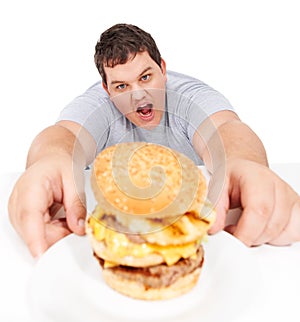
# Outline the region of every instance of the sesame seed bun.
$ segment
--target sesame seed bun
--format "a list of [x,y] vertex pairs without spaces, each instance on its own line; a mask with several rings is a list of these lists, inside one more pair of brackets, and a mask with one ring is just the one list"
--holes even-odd
[[205,178],[201,172],[190,159],[184,155],[169,148],[155,144],[140,142],[134,143],[123,143],[109,147],[101,152],[95,160],[91,178],[92,187],[96,199],[105,212],[117,216],[119,221],[128,226],[134,215],[145,218],[166,218],[171,217],[173,221],[186,212],[193,212],[199,216],[205,200],[207,187]]

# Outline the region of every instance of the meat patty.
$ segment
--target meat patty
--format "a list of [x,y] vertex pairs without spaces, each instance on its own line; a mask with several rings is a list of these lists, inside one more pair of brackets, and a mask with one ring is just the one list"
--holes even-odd
[[[115,267],[105,268],[107,270],[112,270],[114,274],[117,274],[121,277],[125,279],[137,281],[143,284],[147,288],[156,288],[167,287],[175,282],[179,278],[191,273],[195,270],[203,265],[204,259],[204,251],[202,246],[200,245],[195,258],[180,259],[176,264],[169,266],[165,264],[141,268],[120,265]],[[95,254],[94,255],[98,260],[103,269],[104,261]]]

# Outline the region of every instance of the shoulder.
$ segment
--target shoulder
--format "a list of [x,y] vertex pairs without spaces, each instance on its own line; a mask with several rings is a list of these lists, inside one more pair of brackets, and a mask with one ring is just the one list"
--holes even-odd
[[[68,104],[65,107],[60,114],[60,119],[65,118],[70,118],[87,119],[87,118],[91,119],[91,117],[104,119],[105,118],[109,118],[113,113],[113,107],[108,95],[104,89],[103,89],[101,81],[98,81],[91,86],[87,89],[80,95],[76,97]],[[105,108],[105,113],[102,112]]]
[[222,94],[207,84],[200,80],[190,76],[172,71],[167,71],[167,83],[166,87],[167,91],[167,95],[168,109],[173,111],[176,110],[176,113],[190,113],[194,111],[199,114],[199,111],[203,111],[207,115],[211,115],[211,114],[221,110],[234,110],[228,99]]
[[184,92],[192,90],[198,90],[202,88],[210,88],[207,84],[200,80],[194,77],[184,74],[173,71],[168,70],[167,73],[167,89],[169,90],[179,92],[177,91]]
[[180,73],[172,71],[167,71],[167,83],[166,88],[169,96],[174,96],[187,99],[193,102],[200,104],[209,100],[216,103],[226,106],[232,107],[228,100],[226,99],[224,95],[206,83],[194,77],[190,76]]
[[84,98],[89,98],[92,100],[100,101],[102,103],[107,102],[109,99],[109,97],[106,91],[103,89],[101,80],[99,81],[90,86],[82,95],[78,96]]

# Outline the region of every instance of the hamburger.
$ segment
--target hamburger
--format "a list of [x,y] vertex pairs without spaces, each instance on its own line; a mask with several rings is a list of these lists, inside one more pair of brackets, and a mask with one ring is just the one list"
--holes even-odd
[[104,280],[113,289],[123,294],[137,299],[148,300],[159,300],[172,298],[188,292],[196,285],[204,262],[204,252],[202,244],[206,237],[209,229],[214,221],[215,213],[206,198],[207,188],[206,181],[202,173],[191,160],[182,154],[166,147],[148,143],[139,142],[135,143],[121,143],[107,148],[100,153],[95,160],[91,175],[91,184],[97,204],[94,210],[87,220],[86,225],[86,231],[95,257],[100,263]]

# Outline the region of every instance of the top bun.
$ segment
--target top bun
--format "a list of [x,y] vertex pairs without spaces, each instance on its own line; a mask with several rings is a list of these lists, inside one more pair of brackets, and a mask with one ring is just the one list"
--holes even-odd
[[91,184],[97,201],[106,214],[111,214],[123,218],[122,223],[127,216],[136,215],[154,219],[180,216],[187,212],[193,212],[199,216],[206,197],[207,188],[205,179],[201,172],[192,161],[184,155],[169,148],[156,144],[140,142],[133,143],[121,143],[107,148],[100,153],[95,160],[91,177]]

